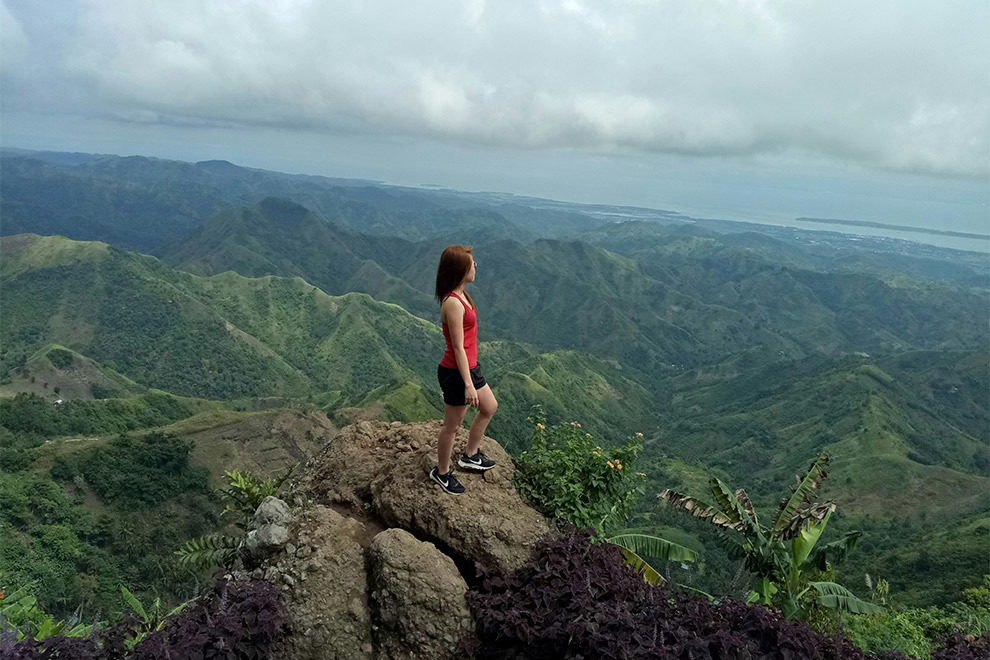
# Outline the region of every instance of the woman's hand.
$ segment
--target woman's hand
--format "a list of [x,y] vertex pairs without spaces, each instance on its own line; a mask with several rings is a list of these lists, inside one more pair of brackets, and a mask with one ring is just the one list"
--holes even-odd
[[467,405],[472,406],[477,408],[479,405],[479,396],[476,389],[473,385],[467,385],[465,388],[465,400]]

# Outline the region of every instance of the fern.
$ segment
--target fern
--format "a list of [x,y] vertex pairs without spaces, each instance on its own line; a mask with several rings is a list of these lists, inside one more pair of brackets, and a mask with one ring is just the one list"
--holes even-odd
[[216,534],[213,534],[190,540],[179,550],[174,553],[178,555],[180,564],[187,566],[206,568],[222,565],[226,565],[234,558],[236,550],[239,544],[239,539],[229,536]]

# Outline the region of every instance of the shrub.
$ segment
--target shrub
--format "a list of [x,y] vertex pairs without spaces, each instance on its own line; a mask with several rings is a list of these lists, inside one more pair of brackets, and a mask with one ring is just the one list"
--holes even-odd
[[48,352],[47,357],[55,368],[62,369],[72,365],[74,358],[72,352],[62,349],[53,349]]
[[117,395],[117,391],[115,389],[96,383],[91,384],[92,397],[98,400],[113,398]]
[[854,615],[843,618],[843,632],[852,641],[863,650],[878,654],[896,650],[913,657],[930,658],[933,648],[923,629],[904,612],[872,615]]
[[965,635],[957,633],[944,641],[942,648],[933,655],[931,660],[985,660],[990,657],[990,635],[985,634],[977,638],[970,635]]
[[17,631],[0,632],[0,656],[6,660],[157,660],[183,658],[222,658],[233,660],[275,657],[274,652],[288,629],[288,623],[275,586],[263,581],[243,583],[218,580],[209,596],[193,601],[180,612],[166,618],[163,629],[145,635],[137,644],[133,642],[144,622],[136,614],[130,614],[106,629],[95,627],[84,637],[51,636],[37,640],[28,638],[17,641]]
[[559,526],[573,524],[580,528],[591,527],[600,530],[601,523],[607,516],[625,521],[635,500],[642,493],[645,474],[633,471],[640,445],[634,436],[624,446],[604,449],[595,445],[591,434],[585,433],[578,422],[566,422],[547,429],[545,416],[539,406],[534,406],[533,413],[528,419],[535,425],[531,448],[518,457],[514,484],[518,492],[537,509],[553,518]]
[[621,552],[614,546],[593,544],[587,531],[540,543],[530,560],[517,571],[504,575],[489,567],[480,567],[481,586],[466,596],[476,621],[477,645],[471,649],[479,659],[538,658],[691,658],[697,660],[721,658],[835,660],[866,660],[871,657],[840,636],[817,636],[805,622],[788,622],[779,612],[730,600],[714,603],[703,597],[669,592],[649,585],[625,565]]

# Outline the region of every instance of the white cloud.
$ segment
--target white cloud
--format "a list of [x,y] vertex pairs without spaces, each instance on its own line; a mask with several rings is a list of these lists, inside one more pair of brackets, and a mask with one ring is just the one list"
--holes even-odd
[[[73,104],[105,116],[248,125],[280,125],[312,130],[360,130],[529,149],[575,148],[593,152],[663,152],[702,156],[798,154],[883,168],[968,176],[987,175],[990,126],[986,31],[990,10],[985,2],[791,2],[764,0],[721,0],[709,3],[636,1],[548,0],[360,2],[148,0],[138,3],[85,0],[63,18],[64,30],[46,30],[40,4],[21,0],[3,9],[4,81],[18,80],[3,100],[5,107],[65,110],[65,94],[42,94],[30,86],[73,91]],[[28,70],[22,56],[30,44],[40,61]]]
[[0,3],[0,68],[7,69],[18,64],[26,57],[29,46],[28,39],[20,23],[10,12],[5,3]]

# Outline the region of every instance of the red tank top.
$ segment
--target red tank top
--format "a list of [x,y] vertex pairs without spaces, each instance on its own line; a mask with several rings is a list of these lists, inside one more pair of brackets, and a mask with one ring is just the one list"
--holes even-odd
[[[477,367],[477,332],[476,311],[467,304],[460,296],[452,292],[448,296],[454,296],[465,306],[465,312],[463,318],[464,346],[470,368]],[[443,321],[442,328],[446,343],[446,350],[440,363],[442,367],[456,369],[457,365],[451,340],[448,324]]]

